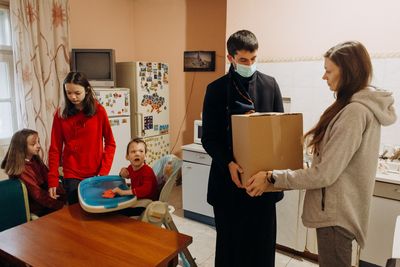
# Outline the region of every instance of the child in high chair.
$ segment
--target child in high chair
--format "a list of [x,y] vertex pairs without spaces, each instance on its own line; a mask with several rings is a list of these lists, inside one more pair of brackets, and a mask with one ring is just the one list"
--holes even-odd
[[49,195],[48,190],[48,169],[40,157],[39,154],[41,148],[38,134],[36,131],[28,129],[24,129],[15,133],[11,139],[11,143],[4,159],[1,164],[1,168],[4,169],[7,174],[12,180],[14,178],[22,180],[26,186],[28,192],[30,212],[38,216],[42,216],[62,208],[66,200],[66,195],[64,190],[60,185],[56,190],[56,195],[54,198]]
[[[128,143],[127,148],[126,158],[131,164],[126,168],[122,168],[120,172],[120,176],[131,180],[131,188],[124,190],[118,187],[112,189],[112,194],[125,195],[135,195],[139,200],[144,198],[149,199],[156,200],[157,196],[157,181],[153,169],[145,163],[145,159],[147,148],[145,141],[140,138],[135,138]],[[128,216],[139,216],[146,209],[143,207],[133,207],[125,209],[119,211],[119,213]]]
[[145,163],[145,158],[147,151],[147,146],[144,140],[140,138],[135,138],[128,143],[127,148],[126,158],[131,164],[126,168],[122,168],[120,172],[120,176],[127,178],[131,180],[131,189],[123,190],[118,187],[114,188],[113,192],[119,195],[135,195],[138,199],[143,198],[151,199],[156,201],[157,195],[157,182],[156,177],[153,170],[150,166]]

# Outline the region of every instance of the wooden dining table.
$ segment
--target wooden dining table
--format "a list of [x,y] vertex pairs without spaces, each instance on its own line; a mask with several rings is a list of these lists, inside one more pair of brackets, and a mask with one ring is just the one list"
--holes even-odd
[[73,267],[132,266],[171,266],[178,253],[191,244],[192,240],[190,236],[162,228],[121,215],[116,212],[99,214],[86,213],[77,203],[35,220],[4,231],[0,233],[0,257],[16,266],[29,266],[40,267],[44,266],[55,267],[69,266]]

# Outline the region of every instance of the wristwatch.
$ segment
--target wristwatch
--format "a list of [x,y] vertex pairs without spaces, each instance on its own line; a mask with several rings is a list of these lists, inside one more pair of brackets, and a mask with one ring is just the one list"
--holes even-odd
[[271,175],[268,179],[268,171],[267,173],[267,179],[269,183],[274,184],[275,184],[275,180],[276,181],[272,172]]

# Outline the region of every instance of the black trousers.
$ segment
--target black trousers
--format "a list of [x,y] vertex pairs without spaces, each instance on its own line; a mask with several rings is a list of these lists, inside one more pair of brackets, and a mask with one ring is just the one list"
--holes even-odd
[[67,201],[69,205],[71,205],[79,202],[78,195],[78,188],[79,184],[81,181],[80,179],[72,178],[64,178],[63,181],[63,185],[67,195]]
[[214,212],[217,235],[215,259],[215,267],[241,267],[245,266],[266,267],[271,267],[275,266],[276,228],[276,213],[275,200],[262,197],[250,198],[243,190],[243,194],[228,202],[224,201],[218,202],[214,205]]

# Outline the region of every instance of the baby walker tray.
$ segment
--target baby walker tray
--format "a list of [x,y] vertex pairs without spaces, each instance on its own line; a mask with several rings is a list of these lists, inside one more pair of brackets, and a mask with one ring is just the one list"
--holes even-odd
[[114,187],[119,187],[124,190],[128,189],[123,178],[119,176],[98,176],[94,177],[85,179],[79,183],[78,191],[79,201],[82,208],[86,211],[92,213],[102,213],[109,212],[122,209],[133,206],[137,199],[135,195],[127,196],[119,196],[117,195],[113,198],[103,198],[102,194],[105,190],[116,188]]

